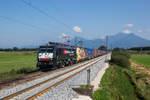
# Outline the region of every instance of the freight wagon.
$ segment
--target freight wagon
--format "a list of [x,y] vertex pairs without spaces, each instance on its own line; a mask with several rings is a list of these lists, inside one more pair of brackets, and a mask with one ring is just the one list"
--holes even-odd
[[100,56],[100,50],[95,49],[94,52],[94,56],[96,57]]
[[77,59],[76,57],[77,62],[78,62],[82,61],[86,59],[86,53],[84,48],[80,48],[78,47],[77,46],[76,51]]
[[94,49],[92,49],[86,48],[86,53],[87,59],[90,59],[94,57]]

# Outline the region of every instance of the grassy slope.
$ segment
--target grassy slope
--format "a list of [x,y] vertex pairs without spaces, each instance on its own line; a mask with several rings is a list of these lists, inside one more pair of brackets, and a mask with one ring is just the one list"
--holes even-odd
[[[93,95],[94,100],[150,100],[150,74],[148,74],[148,71],[150,71],[148,68],[150,68],[150,55],[144,55],[146,54],[140,55],[135,55],[135,54],[131,56],[131,61],[133,61],[139,64],[139,65],[133,65],[133,63],[131,64],[131,68],[126,69],[122,67],[116,66],[114,66],[114,65],[107,69],[101,81],[101,89],[97,90]],[[145,66],[144,67],[140,65],[141,64]],[[147,71],[147,73],[145,72],[143,71]],[[142,69],[142,70],[140,69],[141,67]]]
[[101,88],[103,89],[100,89],[95,92],[94,92],[93,96],[94,100],[135,100],[137,99],[135,93],[134,88],[130,82],[127,76],[124,72],[124,69],[120,67],[116,66],[114,67],[112,66],[108,68],[105,73],[101,81]]
[[150,75],[144,73],[138,70],[137,71],[133,70],[132,71],[128,71],[129,76],[131,77],[132,81],[134,84],[135,88],[135,92],[139,99],[142,100],[150,100],[150,81],[147,80],[150,80]]
[[139,64],[141,64],[148,68],[150,68],[150,55],[142,54],[143,55],[137,54],[135,54],[131,56],[131,59],[135,62]]
[[8,72],[12,70],[12,69],[16,69],[14,70],[19,69],[25,67],[36,67],[36,53],[28,52],[3,52],[5,53],[0,53],[0,73]]

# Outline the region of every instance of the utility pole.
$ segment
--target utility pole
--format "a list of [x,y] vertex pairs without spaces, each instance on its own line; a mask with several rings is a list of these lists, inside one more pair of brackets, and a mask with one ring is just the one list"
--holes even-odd
[[106,36],[106,54],[108,51],[108,36]]
[[80,42],[80,47],[84,46],[83,45],[83,41],[82,40],[78,41]]
[[[106,36],[106,45],[105,43],[106,47],[106,55],[108,52],[108,36]],[[107,62],[107,54],[105,57],[105,62]]]
[[77,37],[75,37],[75,41],[74,42],[75,46],[77,46]]
[[111,52],[112,50],[112,43],[111,45]]

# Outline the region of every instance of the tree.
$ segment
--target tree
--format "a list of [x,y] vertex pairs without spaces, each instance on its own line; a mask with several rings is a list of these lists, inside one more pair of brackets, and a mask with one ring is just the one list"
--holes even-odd
[[118,48],[114,48],[113,51],[120,51],[122,49]]
[[107,50],[106,46],[103,45],[98,48],[100,50]]
[[18,47],[13,47],[13,48],[14,51],[18,51],[19,50]]

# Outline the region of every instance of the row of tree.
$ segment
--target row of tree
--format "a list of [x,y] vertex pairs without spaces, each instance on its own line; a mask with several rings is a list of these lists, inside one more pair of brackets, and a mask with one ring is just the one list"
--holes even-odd
[[150,50],[150,46],[146,46],[148,47],[134,47],[129,49],[129,50],[133,50],[142,51]]
[[22,48],[14,47],[12,48],[0,48],[0,51],[37,51],[39,49],[37,48]]
[[[146,51],[150,50],[150,46],[145,46],[147,47],[134,47],[129,49],[119,48],[113,48],[114,51],[125,50],[131,50],[142,51]],[[100,50],[107,50],[107,47],[103,45],[98,48]]]

